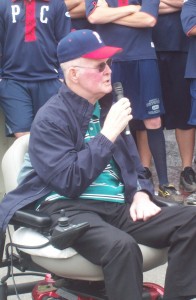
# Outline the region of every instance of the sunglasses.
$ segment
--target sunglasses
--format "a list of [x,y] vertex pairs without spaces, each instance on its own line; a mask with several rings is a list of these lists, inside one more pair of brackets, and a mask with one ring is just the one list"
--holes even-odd
[[111,64],[111,59],[110,59],[105,62],[100,63],[99,65],[95,67],[81,66],[73,66],[76,67],[80,68],[93,69],[97,69],[99,73],[100,71],[100,73],[103,72],[105,70],[106,66],[109,66],[110,68]]

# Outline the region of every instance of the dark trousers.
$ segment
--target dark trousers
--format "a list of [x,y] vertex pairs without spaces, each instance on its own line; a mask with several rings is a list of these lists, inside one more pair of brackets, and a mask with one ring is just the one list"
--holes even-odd
[[89,222],[90,227],[86,233],[80,237],[74,247],[80,254],[92,262],[102,267],[103,271],[107,295],[109,300],[140,300],[142,292],[142,255],[137,243],[157,248],[169,247],[168,262],[165,284],[165,296],[172,299],[176,297],[185,296],[196,295],[196,207],[179,206],[175,207],[166,207],[156,216],[145,222],[141,221],[133,222],[130,217],[128,204],[123,204],[86,200],[61,200],[43,206],[41,210],[52,214],[53,222],[53,226],[55,225],[59,216],[60,209],[65,208],[66,214],[72,223]]

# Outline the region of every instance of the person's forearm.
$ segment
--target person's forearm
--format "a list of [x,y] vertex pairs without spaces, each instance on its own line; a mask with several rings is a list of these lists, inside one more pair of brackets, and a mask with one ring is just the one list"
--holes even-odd
[[183,4],[183,0],[160,0],[160,4],[162,3],[168,6],[181,9]]
[[90,23],[96,24],[100,24],[113,23],[126,26],[139,28],[152,27],[156,24],[158,13],[159,4],[160,0],[155,0],[151,2],[147,0],[143,0],[142,6],[136,5],[130,5],[119,7],[112,8],[107,6],[107,2],[103,0],[101,5],[96,6],[91,12],[88,17]]
[[[139,6],[132,6],[134,5],[127,7],[126,11],[124,8],[126,7],[120,7],[124,10],[118,10],[120,8],[111,8],[107,7],[101,8],[103,7],[97,7],[94,11],[88,18],[89,21],[94,24],[99,24],[112,23],[120,25],[138,28],[153,27],[156,23],[156,19],[151,15],[144,12],[139,11],[141,7]],[[128,12],[131,8],[132,13],[128,13]]]
[[172,6],[168,6],[168,5],[164,3],[160,3],[159,10],[159,15],[163,14],[167,14],[176,12],[181,10],[181,8],[174,7]]
[[164,14],[173,13],[181,10],[182,6],[182,0],[175,0],[173,1],[169,0],[171,1],[166,0],[162,0],[160,1],[159,10],[159,14]]
[[81,3],[76,7],[72,9],[69,11],[70,13],[71,18],[75,19],[76,18],[86,18],[85,5],[85,3],[83,2]]
[[112,21],[113,23],[126,26],[137,28],[142,28],[151,27],[155,26],[157,20],[159,4],[159,0],[154,1],[150,2],[147,0],[143,0],[142,5],[141,7],[138,7],[138,9],[135,13],[120,17],[119,18]]
[[113,23],[130,27],[138,28],[142,28],[151,27],[155,26],[157,19],[152,16],[144,12],[138,12],[134,14],[126,17],[121,18],[113,22]]
[[83,0],[79,0],[75,1],[71,0],[64,0],[68,10],[69,10],[69,11],[71,18],[82,18],[86,17],[85,10],[85,1]]
[[78,6],[82,1],[83,3],[83,0],[73,0],[75,1],[71,0],[64,0],[65,4],[66,4],[67,8],[69,11],[74,8]]
[[110,7],[96,7],[94,10],[88,17],[89,22],[93,24],[104,24],[113,22],[119,19],[133,14],[139,10],[140,8],[140,6],[136,5],[127,5],[129,6],[115,7],[116,8]]

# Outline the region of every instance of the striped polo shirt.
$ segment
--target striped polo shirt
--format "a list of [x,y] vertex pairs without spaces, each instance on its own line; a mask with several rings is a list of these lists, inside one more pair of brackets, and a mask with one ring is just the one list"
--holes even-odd
[[[124,203],[124,185],[121,181],[120,177],[120,173],[118,167],[112,158],[103,171],[90,185],[79,197],[81,199],[86,199],[102,201],[116,202],[120,203]],[[98,102],[97,102],[91,119],[84,139],[86,143],[92,139],[99,133],[101,129],[100,124],[100,106]],[[43,201],[49,202],[61,199],[68,199],[67,197],[59,195],[55,192],[51,192],[50,194],[40,200],[38,204],[36,205],[38,209]]]

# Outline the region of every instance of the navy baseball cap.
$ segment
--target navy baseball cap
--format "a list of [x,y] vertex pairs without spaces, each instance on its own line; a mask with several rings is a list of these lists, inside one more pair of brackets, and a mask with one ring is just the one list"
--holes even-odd
[[102,59],[111,57],[122,50],[122,48],[114,47],[105,45],[100,36],[96,31],[85,29],[73,31],[63,38],[59,43],[57,47],[57,56],[60,63],[66,62],[80,57],[92,59]]

